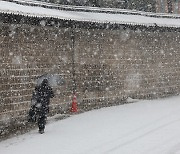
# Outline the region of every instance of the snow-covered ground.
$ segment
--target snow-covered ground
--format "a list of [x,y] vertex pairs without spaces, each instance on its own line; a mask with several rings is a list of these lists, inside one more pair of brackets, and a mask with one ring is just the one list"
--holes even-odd
[[180,96],[170,98],[147,101],[149,100],[140,101],[135,103],[105,108],[84,113],[78,115],[74,115],[66,119],[50,123],[47,125],[45,134],[38,134],[36,129],[26,134],[0,142],[0,154],[180,154]]

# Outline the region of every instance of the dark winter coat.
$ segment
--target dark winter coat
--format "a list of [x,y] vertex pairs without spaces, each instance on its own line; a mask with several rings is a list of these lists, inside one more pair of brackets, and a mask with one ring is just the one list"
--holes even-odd
[[36,96],[37,94],[36,98],[37,100],[36,107],[38,110],[38,112],[43,112],[47,113],[49,112],[49,108],[50,98],[53,98],[54,96],[54,94],[51,87],[48,85],[48,81],[47,80],[43,80],[42,84],[40,86],[36,87]]
[[44,79],[40,86],[36,86],[32,96],[31,105],[31,107],[29,113],[29,117],[28,121],[33,122],[37,121],[36,120],[36,115],[43,116],[44,116],[49,112],[49,108],[50,98],[53,98],[54,96],[54,94],[52,88],[48,85],[48,81],[45,79]]

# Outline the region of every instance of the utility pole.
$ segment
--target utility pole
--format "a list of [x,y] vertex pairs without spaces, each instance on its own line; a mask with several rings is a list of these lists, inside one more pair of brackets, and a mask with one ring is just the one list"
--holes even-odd
[[72,54],[71,52],[72,56],[72,77],[73,82],[72,85],[73,83],[72,91],[74,95],[76,92],[77,86],[76,86],[75,71],[75,30],[76,26],[74,22],[72,22],[71,31],[70,35],[71,39],[71,48]]

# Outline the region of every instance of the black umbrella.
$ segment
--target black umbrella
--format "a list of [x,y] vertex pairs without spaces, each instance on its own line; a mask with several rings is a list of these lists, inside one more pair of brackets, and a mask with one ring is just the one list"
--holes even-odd
[[48,74],[50,73],[39,76],[36,80],[37,85],[40,85],[44,79],[47,79],[49,83],[50,86],[55,87],[60,86],[65,84],[65,80],[64,79],[61,75],[57,74]]

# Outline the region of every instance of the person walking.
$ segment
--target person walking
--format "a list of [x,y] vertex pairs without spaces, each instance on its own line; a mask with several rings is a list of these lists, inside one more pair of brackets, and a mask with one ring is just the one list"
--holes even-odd
[[35,91],[33,92],[32,101],[32,105],[30,110],[32,115],[33,112],[34,116],[33,116],[29,114],[31,117],[36,117],[32,120],[34,121],[38,120],[37,121],[40,135],[41,134],[45,133],[44,132],[45,127],[47,118],[47,114],[49,113],[49,108],[50,98],[53,98],[54,96],[54,94],[52,88],[49,86],[48,81],[47,79],[44,79],[41,84],[41,85],[35,87]]

